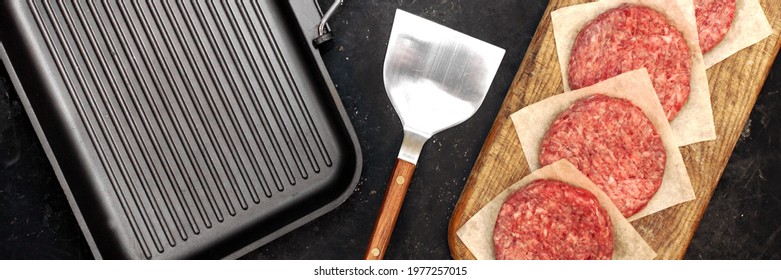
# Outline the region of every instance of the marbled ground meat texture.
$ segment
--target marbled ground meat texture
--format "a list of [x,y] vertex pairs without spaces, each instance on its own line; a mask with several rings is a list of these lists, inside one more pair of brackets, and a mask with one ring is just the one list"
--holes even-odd
[[586,87],[626,72],[646,67],[651,77],[652,82],[669,121],[675,118],[688,99],[690,92],[691,68],[691,58],[688,46],[680,31],[673,27],[663,15],[651,8],[634,5],[623,5],[602,13],[584,27],[578,34],[574,43],[569,63],[568,75],[571,88],[576,89]]
[[666,153],[661,139],[654,126],[639,107],[624,99],[610,97],[599,94],[576,101],[571,107],[560,114],[551,125],[542,140],[539,159],[541,165],[545,166],[562,159],[566,159],[574,165],[607,194],[625,217],[630,217],[643,209],[659,189],[663,179],[666,162]]
[[613,226],[607,212],[592,193],[580,188],[574,187],[559,181],[549,180],[537,180],[508,197],[501,208],[495,225],[494,234],[495,255],[496,259],[531,260],[535,259],[578,260],[611,259],[613,252]]
[[709,51],[724,39],[732,24],[736,10],[736,0],[694,0],[696,20],[700,44],[703,54]]

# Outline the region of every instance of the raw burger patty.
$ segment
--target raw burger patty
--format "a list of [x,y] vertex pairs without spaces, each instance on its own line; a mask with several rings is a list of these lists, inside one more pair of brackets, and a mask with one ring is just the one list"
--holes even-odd
[[613,226],[607,213],[593,194],[583,189],[574,187],[558,181],[546,180],[538,180],[511,195],[501,207],[494,230],[494,240],[496,259],[518,259],[522,260],[537,259],[611,259],[613,252]]
[[722,40],[730,28],[736,11],[736,0],[694,0],[695,12],[699,38],[702,51],[704,53],[708,52]]
[[661,186],[666,162],[666,154],[662,141],[655,128],[640,108],[625,100],[597,94],[577,101],[567,110],[560,114],[550,127],[543,139],[539,156],[540,164],[545,166],[561,159],[566,159],[573,164],[607,194],[625,217],[629,217],[642,210]]
[[630,5],[624,5],[605,12],[586,25],[578,34],[574,43],[569,63],[568,75],[571,88],[576,89],[589,86],[620,74],[645,67],[649,73],[668,120],[672,120],[687,101],[690,91],[691,68],[690,53],[687,45],[681,33],[669,24],[666,18],[656,11],[646,7]]

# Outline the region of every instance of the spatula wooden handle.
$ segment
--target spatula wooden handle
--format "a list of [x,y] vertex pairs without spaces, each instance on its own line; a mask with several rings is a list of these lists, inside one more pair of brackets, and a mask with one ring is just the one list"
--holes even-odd
[[365,256],[365,260],[382,260],[385,253],[394,227],[416,166],[412,163],[398,159],[388,184],[379,215],[376,221]]

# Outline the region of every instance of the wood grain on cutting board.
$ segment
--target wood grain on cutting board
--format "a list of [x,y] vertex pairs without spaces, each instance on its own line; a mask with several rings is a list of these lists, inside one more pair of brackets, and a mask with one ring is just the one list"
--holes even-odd
[[[638,231],[658,254],[657,259],[678,259],[682,258],[712,195],[762,87],[781,45],[779,39],[781,31],[781,0],[761,0],[762,7],[774,30],[772,35],[759,43],[741,51],[707,70],[718,140],[681,147],[681,151],[695,190],[696,199],[673,207],[633,222]],[[509,115],[525,106],[562,92],[562,82],[549,13],[561,7],[588,2],[583,0],[551,0],[530,45],[467,182],[451,218],[448,236],[451,253],[454,259],[475,259],[455,233],[463,224],[501,191],[530,173],[529,169]]]

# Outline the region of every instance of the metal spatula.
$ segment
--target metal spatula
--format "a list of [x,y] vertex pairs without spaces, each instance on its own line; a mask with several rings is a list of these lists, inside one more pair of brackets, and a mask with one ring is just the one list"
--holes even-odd
[[472,116],[482,103],[504,55],[504,50],[453,30],[397,9],[384,64],[384,82],[389,97],[402,122],[404,130],[404,138],[396,164],[386,190],[385,196],[371,238],[365,259],[382,259],[384,255],[420,153],[426,141],[435,134],[463,122]]

